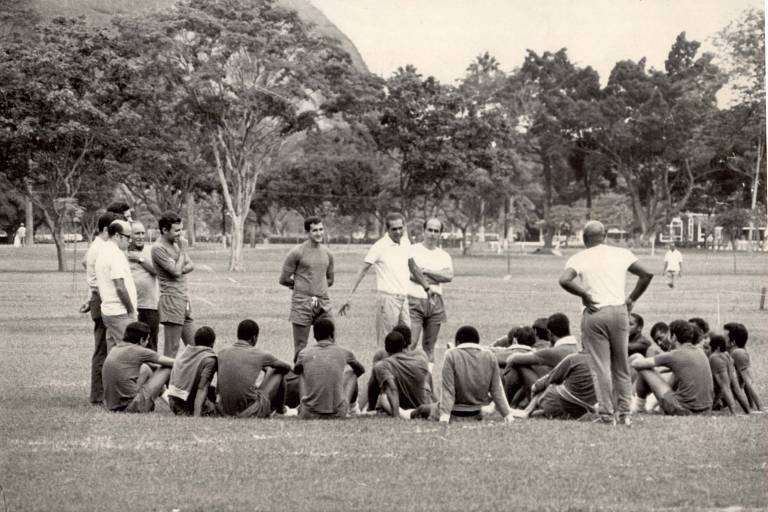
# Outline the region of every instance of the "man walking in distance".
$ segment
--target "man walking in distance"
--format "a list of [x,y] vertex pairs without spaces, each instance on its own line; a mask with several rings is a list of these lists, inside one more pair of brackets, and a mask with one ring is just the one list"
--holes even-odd
[[80,311],[85,312],[89,311],[94,324],[94,350],[91,363],[91,379],[90,402],[95,405],[101,405],[104,399],[102,376],[103,363],[107,355],[106,330],[101,313],[101,302],[95,268],[96,260],[101,249],[108,238],[108,227],[113,221],[118,219],[118,215],[108,212],[99,217],[97,227],[99,233],[92,241],[87,251],[83,264],[86,270],[86,277],[90,292],[90,299]]
[[158,342],[159,318],[157,309],[159,291],[156,276],[156,272],[152,262],[151,247],[144,244],[146,232],[144,225],[140,222],[133,222],[132,227],[132,235],[131,242],[128,248],[127,256],[130,263],[132,273],[137,290],[137,302],[138,320],[148,325],[150,329],[150,336],[146,347],[157,352]]
[[411,251],[411,257],[420,270],[432,293],[428,294],[414,275],[411,275],[411,279],[408,285],[408,299],[413,343],[410,349],[416,349],[421,334],[423,349],[429,359],[430,363],[434,363],[434,348],[441,325],[447,320],[442,295],[442,283],[450,282],[453,277],[453,267],[450,255],[445,251],[437,246],[443,228],[442,223],[438,218],[430,218],[424,224],[424,237],[423,242],[413,245]]
[[667,279],[667,284],[670,288],[674,288],[676,279],[682,276],[682,268],[683,258],[681,253],[676,248],[674,243],[669,243],[664,258],[664,268],[663,272]]
[[122,341],[127,326],[136,320],[137,294],[129,263],[124,252],[127,248],[131,237],[130,223],[123,220],[115,220],[108,226],[107,231],[109,238],[99,250],[95,265],[95,270],[101,303],[101,315],[106,328],[107,354],[118,343]]
[[187,346],[193,341],[194,327],[187,287],[186,274],[194,270],[194,266],[185,251],[182,238],[182,219],[174,212],[168,211],[163,213],[158,223],[160,236],[151,248],[152,262],[157,272],[160,294],[158,304],[159,320],[164,326],[164,347],[163,354],[169,357],[175,357],[181,338]]
[[410,243],[407,237],[403,237],[404,231],[404,219],[400,213],[388,213],[385,219],[387,233],[370,248],[364,259],[364,264],[358,273],[346,302],[340,308],[339,315],[344,316],[351,306],[351,299],[360,283],[373,265],[377,279],[376,328],[377,346],[382,346],[385,335],[398,324],[410,325],[410,315],[407,297],[409,280],[412,273],[427,295],[431,295],[432,291],[417,265],[410,256]]
[[334,259],[329,249],[323,244],[324,228],[322,221],[319,217],[312,216],[304,219],[304,228],[307,234],[307,240],[290,251],[285,259],[279,280],[280,284],[292,290],[291,309],[289,319],[292,325],[294,344],[294,355],[306,347],[311,325],[319,318],[332,318],[328,288],[332,286],[334,281]]
[[[603,223],[591,221],[584,228],[583,237],[586,248],[570,258],[566,263],[564,272],[559,279],[559,284],[568,292],[581,298],[584,306],[582,324],[582,344],[589,355],[598,403],[598,419],[602,422],[615,423],[614,413],[618,414],[618,420],[627,425],[631,424],[629,415],[632,389],[628,356],[629,314],[633,305],[648,287],[653,276],[629,250],[604,244],[606,233]],[[627,270],[638,277],[635,287],[629,296],[625,298],[625,283]],[[578,276],[582,284],[575,282]]]

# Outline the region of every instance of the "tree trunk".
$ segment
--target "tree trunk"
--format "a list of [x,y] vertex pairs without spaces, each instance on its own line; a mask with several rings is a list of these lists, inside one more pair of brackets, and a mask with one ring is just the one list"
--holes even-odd
[[552,250],[552,242],[553,230],[551,224],[551,213],[550,213],[552,201],[552,171],[549,157],[548,156],[544,158],[544,164],[543,168],[544,172],[544,179],[545,193],[543,213],[544,250]]
[[26,197],[25,205],[26,225],[25,246],[34,246],[34,233],[35,229],[34,222],[34,216],[33,203],[30,197]]
[[63,232],[63,219],[59,216],[52,218],[46,209],[42,209],[44,221],[51,232],[57,251],[58,271],[62,272],[66,271],[64,257],[65,259],[65,252]]
[[185,197],[186,209],[186,220],[188,243],[188,247],[194,247],[196,241],[195,228],[195,204],[193,192],[187,192]]
[[242,253],[244,242],[244,231],[245,215],[241,215],[231,214],[231,240],[229,266],[227,270],[239,272],[244,270]]

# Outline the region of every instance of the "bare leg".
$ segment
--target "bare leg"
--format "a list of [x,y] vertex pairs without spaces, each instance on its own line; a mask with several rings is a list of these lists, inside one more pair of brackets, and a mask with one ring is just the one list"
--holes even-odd
[[153,372],[151,376],[143,386],[149,393],[153,400],[161,395],[165,386],[166,386],[169,381],[171,372],[171,368],[163,367]]
[[163,355],[168,357],[175,358],[178,350],[184,326],[179,324],[172,324],[166,323],[164,326],[164,340]]
[[299,352],[306,347],[308,342],[311,325],[300,325],[293,323],[292,328],[294,344],[294,357]]
[[665,394],[672,390],[670,386],[658,372],[653,369],[638,370],[639,380],[643,380],[660,403]]
[[283,408],[285,404],[285,375],[277,372],[273,369],[270,368],[267,372],[263,381],[260,387],[261,392],[269,399],[271,406],[271,410],[279,413],[283,413]]

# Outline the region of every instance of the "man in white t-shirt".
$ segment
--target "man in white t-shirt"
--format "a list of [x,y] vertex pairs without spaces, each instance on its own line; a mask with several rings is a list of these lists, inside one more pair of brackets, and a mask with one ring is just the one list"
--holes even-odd
[[[583,237],[586,248],[570,258],[566,263],[564,272],[558,282],[566,291],[581,298],[584,306],[582,325],[582,344],[589,356],[598,404],[598,421],[615,424],[616,420],[626,425],[630,424],[630,405],[632,389],[628,354],[629,314],[634,303],[646,290],[653,276],[629,250],[604,244],[606,233],[603,224],[597,221],[589,221],[584,229]],[[625,287],[627,270],[638,277],[635,287],[629,296],[625,298]],[[576,277],[581,279],[581,284],[577,283]]]
[[101,316],[107,331],[107,352],[121,341],[126,327],[137,319],[136,307],[137,303],[137,293],[129,262],[124,252],[128,247],[131,236],[131,228],[129,222],[122,220],[115,220],[108,227],[108,239],[100,249],[96,259],[95,268],[98,288],[101,299]]
[[364,263],[357,275],[352,289],[347,300],[339,310],[339,315],[344,316],[350,308],[352,297],[360,283],[372,266],[375,270],[377,282],[376,325],[377,345],[382,346],[386,334],[399,324],[410,325],[409,305],[407,300],[408,286],[412,272],[426,294],[432,294],[429,285],[410,255],[411,243],[404,235],[404,219],[400,213],[389,213],[385,218],[387,234],[372,245],[364,259]]
[[158,345],[159,319],[158,309],[159,289],[156,276],[157,272],[153,264],[150,245],[145,244],[146,229],[142,223],[137,221],[131,224],[132,232],[131,242],[128,248],[127,257],[129,261],[137,291],[137,306],[138,320],[148,325],[150,329],[150,335],[146,347],[157,352]]
[[413,343],[410,348],[415,350],[421,334],[422,346],[429,358],[430,363],[434,363],[434,348],[441,325],[447,319],[443,301],[441,283],[451,282],[453,275],[453,269],[452,260],[449,254],[437,246],[443,228],[440,220],[436,218],[430,218],[424,224],[424,242],[413,245],[411,249],[411,256],[429,285],[432,294],[428,294],[417,280],[416,276],[412,275],[408,287],[408,299]]
[[663,271],[667,278],[667,284],[670,288],[674,288],[676,279],[682,275],[682,269],[683,257],[679,250],[677,250],[674,243],[669,243],[664,258],[664,271]]

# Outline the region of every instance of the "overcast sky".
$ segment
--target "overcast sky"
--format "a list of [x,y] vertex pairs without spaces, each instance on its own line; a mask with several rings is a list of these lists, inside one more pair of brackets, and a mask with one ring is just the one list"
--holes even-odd
[[747,7],[763,7],[763,0],[310,0],[353,41],[372,72],[387,77],[400,66],[413,63],[424,76],[433,75],[443,82],[451,82],[462,77],[467,66],[474,57],[487,50],[499,61],[505,72],[521,65],[527,48],[539,52],[567,47],[571,60],[582,66],[590,65],[598,71],[603,85],[616,61],[625,59],[638,60],[645,55],[650,66],[663,70],[665,59],[678,33],[686,30],[688,38],[704,42]]

